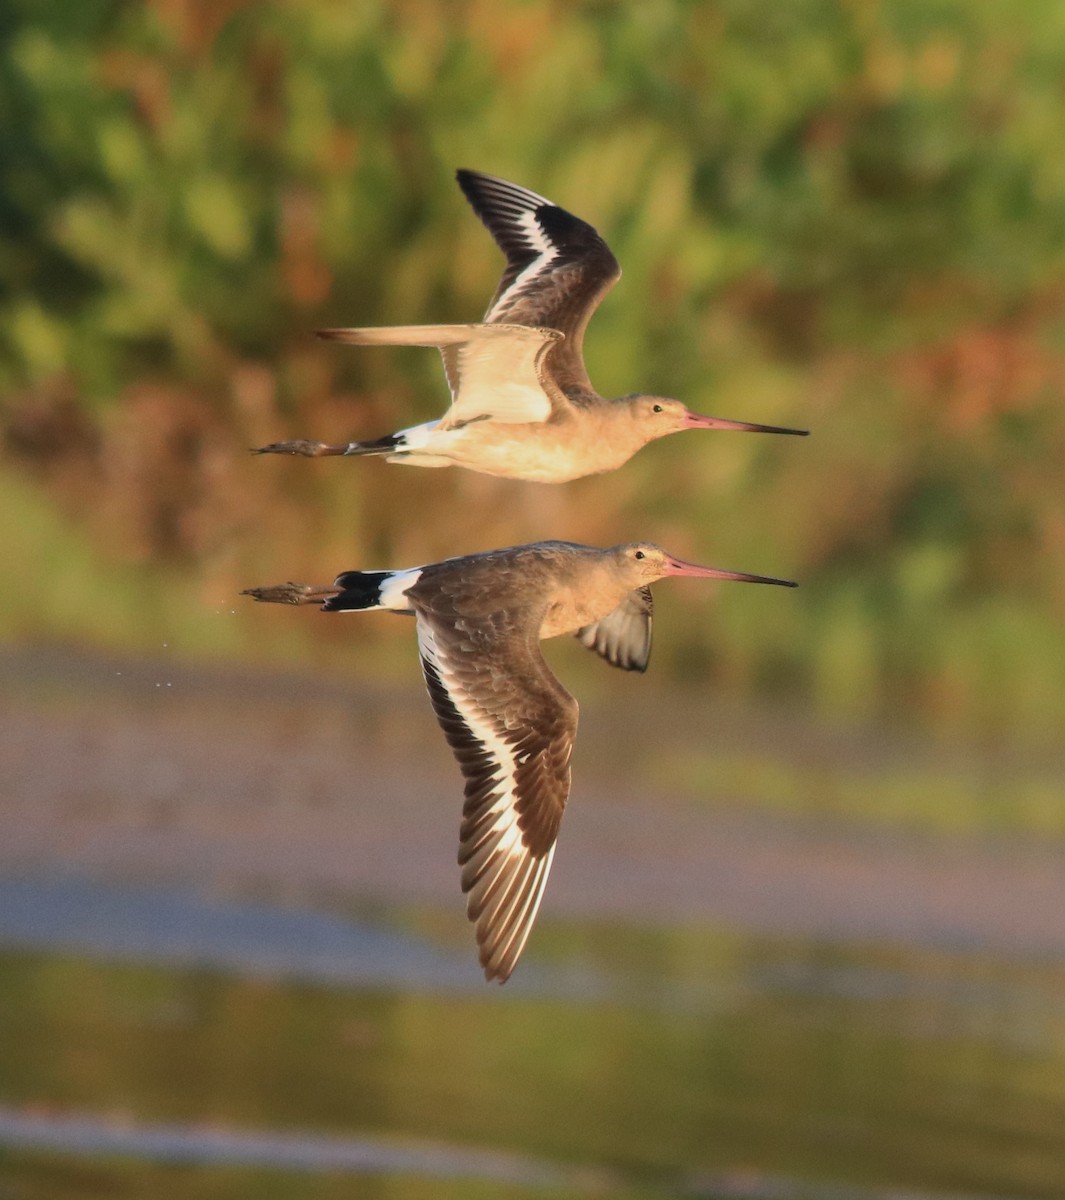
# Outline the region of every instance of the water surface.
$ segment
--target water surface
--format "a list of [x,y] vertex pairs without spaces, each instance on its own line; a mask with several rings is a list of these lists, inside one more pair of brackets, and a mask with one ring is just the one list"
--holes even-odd
[[[518,973],[502,990],[480,979],[454,876],[455,779],[448,759],[403,747],[411,714],[395,725],[356,699],[339,713],[336,695],[281,705],[234,681],[197,691],[187,677],[165,707],[91,685],[92,672],[66,687],[23,688],[0,733],[5,838],[0,848],[0,1194],[2,1198],[323,1196],[696,1196],[732,1200],[912,1200],[1065,1196],[1065,956],[1057,919],[1057,848],[1013,836],[1003,847],[828,824],[694,808],[689,798],[639,795],[586,774],[541,921]],[[654,850],[673,841],[668,885]]]

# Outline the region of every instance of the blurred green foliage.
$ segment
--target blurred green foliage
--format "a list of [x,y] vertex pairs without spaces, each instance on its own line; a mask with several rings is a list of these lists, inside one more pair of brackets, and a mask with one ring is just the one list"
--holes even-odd
[[[719,565],[800,577],[797,597],[677,588],[661,626],[659,656],[674,672],[747,693],[768,690],[853,716],[907,714],[936,728],[1000,737],[1058,736],[1065,704],[1065,125],[1060,118],[1065,9],[1055,0],[1008,6],[992,0],[748,0],[550,3],[545,0],[273,0],[9,1],[0,17],[0,424],[18,489],[42,490],[63,521],[41,518],[42,556],[86,561],[67,586],[124,590],[118,615],[175,586],[209,605],[251,583],[326,577],[353,565],[396,565],[550,535],[607,543],[645,535]],[[515,178],[592,221],[612,243],[626,274],[593,323],[586,351],[593,379],[607,395],[642,389],[678,395],[698,411],[812,427],[810,442],[694,435],[657,444],[614,475],[552,490],[377,463],[250,461],[244,448],[287,436],[375,436],[439,413],[445,394],[436,356],[413,350],[349,352],[308,338],[314,326],[475,319],[498,280],[500,256],[451,181],[460,164]],[[8,634],[54,636],[38,562],[31,553],[0,610]],[[388,643],[409,632],[366,622],[366,643]],[[265,636],[279,617],[249,610],[246,621]],[[341,636],[321,622],[332,654]]]

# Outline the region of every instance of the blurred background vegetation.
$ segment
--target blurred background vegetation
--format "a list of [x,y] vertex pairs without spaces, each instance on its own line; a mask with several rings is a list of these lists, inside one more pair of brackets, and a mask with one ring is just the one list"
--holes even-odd
[[[407,626],[383,620],[352,624],[240,606],[240,588],[285,578],[320,580],[350,566],[396,566],[551,535],[607,544],[639,536],[720,566],[798,577],[802,590],[661,588],[656,674],[747,697],[769,694],[834,718],[903,719],[950,736],[1024,744],[1059,739],[1065,700],[1065,129],[1062,115],[1065,9],[1057,0],[792,0],[593,2],[300,0],[9,0],[0,16],[0,484],[6,531],[0,633],[6,638],[319,662],[383,672],[413,659]],[[252,459],[246,448],[289,436],[372,437],[439,414],[446,396],[437,356],[416,350],[355,351],[314,342],[315,326],[476,320],[496,284],[502,259],[452,181],[458,165],[497,173],[540,191],[598,226],[626,271],[594,322],[586,348],[591,376],[604,394],[653,389],[710,414],[811,427],[808,442],[720,435],[666,439],[614,474],[555,489],[367,462]]]

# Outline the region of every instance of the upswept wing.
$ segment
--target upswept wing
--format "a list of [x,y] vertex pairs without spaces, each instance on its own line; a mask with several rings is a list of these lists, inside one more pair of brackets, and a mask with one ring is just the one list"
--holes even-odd
[[549,873],[562,814],[570,788],[570,761],[577,725],[577,704],[548,669],[534,634],[523,635],[507,625],[505,615],[467,627],[416,607],[418,636],[423,670],[433,708],[466,780],[459,856],[468,917],[474,924],[485,978],[504,982],[513,971],[531,931]]
[[653,600],[650,588],[645,586],[630,592],[617,608],[600,620],[578,630],[575,635],[584,646],[592,649],[612,665],[625,670],[646,671],[649,659],[652,637]]
[[608,246],[592,226],[534,192],[499,178],[469,170],[458,170],[457,180],[468,200],[505,255],[508,263],[484,320],[491,322],[505,322],[557,329],[567,336],[552,357],[551,369],[563,389],[591,390],[582,355],[583,332],[595,308],[621,275],[621,268]]

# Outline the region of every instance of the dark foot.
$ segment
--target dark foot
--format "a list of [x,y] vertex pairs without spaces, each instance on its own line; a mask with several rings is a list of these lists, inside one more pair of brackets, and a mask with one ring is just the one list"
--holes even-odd
[[240,594],[250,596],[258,602],[265,602],[298,605],[320,603],[338,594],[340,589],[332,585],[310,585],[287,582],[282,584],[264,587],[244,589]]
[[345,454],[348,448],[347,444],[332,445],[317,441],[303,440],[283,441],[252,450],[253,454],[264,454],[268,453],[298,455],[309,457],[318,457]]

